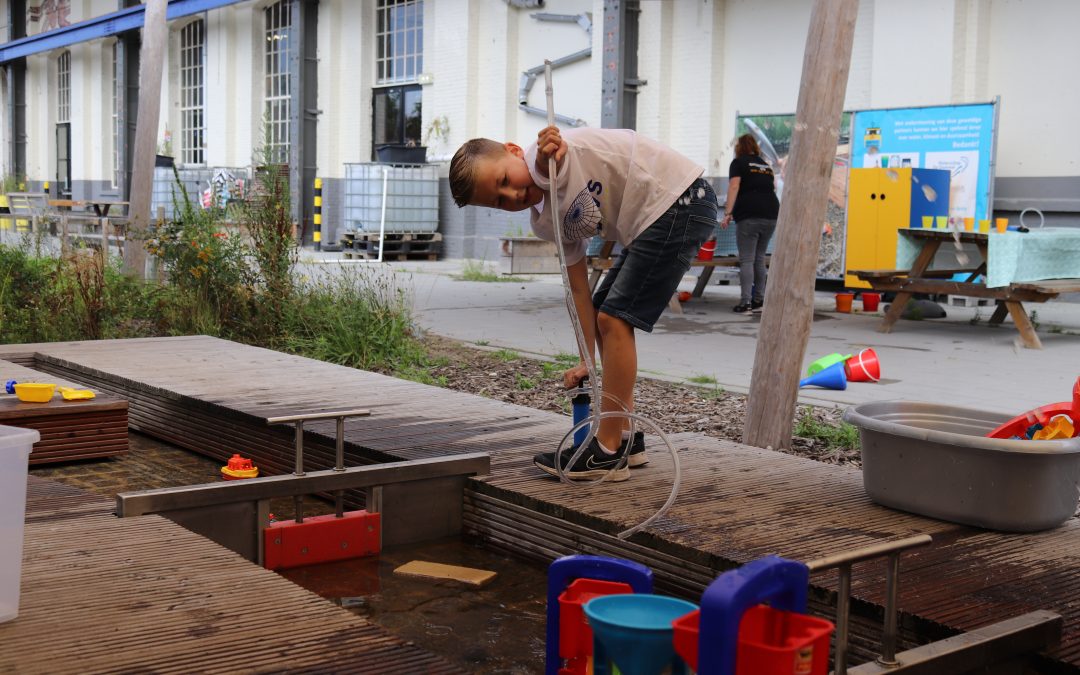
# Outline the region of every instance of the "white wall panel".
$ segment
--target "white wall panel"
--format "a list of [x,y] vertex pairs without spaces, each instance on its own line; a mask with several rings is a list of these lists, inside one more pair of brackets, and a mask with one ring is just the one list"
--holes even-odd
[[[1001,177],[1080,176],[1080,136],[1073,130],[1080,105],[1080,88],[1073,86],[1080,45],[1073,34],[1080,23],[1080,2],[1069,0],[861,0],[845,107],[849,109],[928,105],[986,100],[1001,95],[997,174]],[[794,113],[812,1],[804,0],[642,0],[640,21],[639,76],[647,81],[638,98],[638,129],[693,158],[711,175],[724,175],[730,158],[736,113]],[[446,160],[466,139],[481,135],[528,145],[546,121],[518,110],[519,75],[526,69],[592,46],[591,59],[555,71],[556,111],[600,127],[603,0],[548,0],[542,9],[519,9],[502,0],[425,0],[423,124],[425,132],[435,118],[445,118],[451,131],[448,140],[430,139],[430,158]],[[375,0],[322,0],[319,5],[319,97],[318,166],[323,177],[341,177],[344,163],[370,158]],[[246,2],[206,13],[206,162],[213,166],[248,166],[261,133],[263,2]],[[107,181],[111,167],[110,89],[107,42],[98,40],[72,48],[73,103],[81,118],[73,121],[73,179]],[[31,180],[55,179],[55,57],[53,52],[27,59],[27,169]],[[164,92],[158,143],[167,127],[179,139],[175,59],[170,49],[169,86]],[[73,22],[117,10],[115,0],[75,0],[68,20]],[[592,37],[574,23],[541,22],[532,17],[536,13],[592,15]],[[528,103],[541,109],[545,106],[542,76],[531,90]]]
[[991,6],[989,92],[1001,96],[1000,123],[998,134],[997,175],[1015,177],[1080,176],[1080,135],[1077,131],[1077,121],[1080,116],[1080,89],[1077,85],[1077,68],[1080,63],[1080,43],[1075,36],[1080,23],[1080,2],[1067,1],[1031,3],[1014,0],[995,0]]

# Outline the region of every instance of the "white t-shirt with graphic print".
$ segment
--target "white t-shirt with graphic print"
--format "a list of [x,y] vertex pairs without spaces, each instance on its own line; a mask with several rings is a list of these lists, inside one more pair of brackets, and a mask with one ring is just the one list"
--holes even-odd
[[[597,234],[626,246],[660,217],[703,172],[703,168],[671,149],[632,130],[580,128],[561,131],[568,148],[557,175],[565,258],[568,265],[584,258],[588,240]],[[550,211],[546,207],[546,199],[531,208],[531,224],[536,237],[555,242]],[[535,170],[537,148],[535,142],[526,151],[525,158],[535,184],[547,192],[551,182]]]
[[[616,241],[625,246],[656,221],[703,173],[704,169],[672,149],[629,129],[590,129],[586,128],[562,131],[568,149],[558,172],[558,205],[563,214],[563,245],[567,266],[583,258],[589,241],[596,233],[608,241]],[[545,199],[530,209],[532,229],[541,240],[555,241],[550,212]],[[525,159],[536,185],[545,192],[550,189],[550,180],[539,174],[536,167],[537,145],[533,144],[525,151]]]

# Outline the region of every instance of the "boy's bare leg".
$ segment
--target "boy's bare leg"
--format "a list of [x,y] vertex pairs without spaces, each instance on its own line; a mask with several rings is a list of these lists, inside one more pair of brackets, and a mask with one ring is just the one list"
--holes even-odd
[[[597,321],[602,347],[601,357],[603,366],[603,399],[601,410],[605,412],[626,410],[633,411],[633,392],[636,379],[637,361],[635,335],[633,326],[623,320],[604,313],[598,313]],[[620,417],[612,417],[601,420],[597,438],[608,449],[614,451],[618,449],[622,441],[621,432],[628,426],[626,418]]]

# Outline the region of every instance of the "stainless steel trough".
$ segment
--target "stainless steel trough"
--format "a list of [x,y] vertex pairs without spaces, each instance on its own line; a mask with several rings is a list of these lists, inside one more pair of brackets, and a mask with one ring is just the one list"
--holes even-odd
[[985,434],[1008,420],[1008,416],[972,409],[915,402],[895,401],[862,404],[848,409],[842,419],[859,428],[865,490],[873,501],[885,506],[958,523],[1004,531],[1027,532],[1057,527],[1075,514],[1080,494],[1080,438],[1049,441],[1023,441],[985,438]]

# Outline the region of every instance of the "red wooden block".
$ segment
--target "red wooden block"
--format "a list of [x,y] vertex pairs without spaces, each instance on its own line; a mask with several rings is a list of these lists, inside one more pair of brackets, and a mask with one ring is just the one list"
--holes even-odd
[[378,554],[380,550],[381,535],[380,528],[380,514],[362,510],[344,513],[340,519],[333,514],[306,518],[301,524],[291,520],[272,523],[264,531],[264,566],[268,569],[284,569]]

